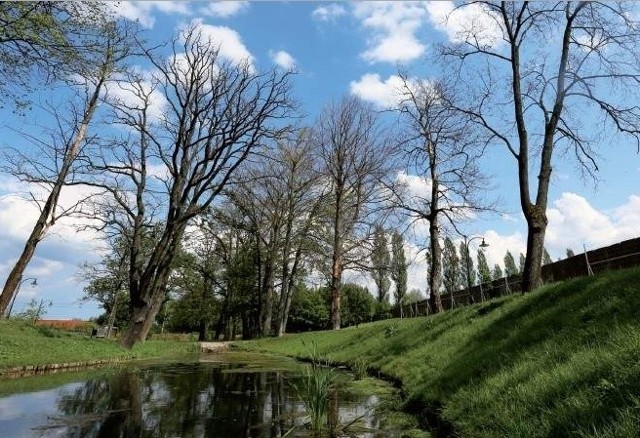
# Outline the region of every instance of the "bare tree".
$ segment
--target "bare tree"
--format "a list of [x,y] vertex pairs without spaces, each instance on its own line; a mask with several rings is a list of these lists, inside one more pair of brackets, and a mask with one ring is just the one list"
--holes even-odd
[[430,306],[437,312],[443,311],[440,295],[443,274],[441,237],[443,224],[453,228],[470,213],[489,210],[493,206],[478,196],[487,188],[487,180],[479,170],[478,161],[483,152],[483,143],[478,131],[468,117],[455,109],[453,103],[456,97],[450,89],[442,83],[411,80],[402,73],[403,83],[402,91],[404,98],[400,105],[399,110],[405,131],[401,151],[412,168],[417,169],[419,180],[430,189],[428,193],[417,193],[407,184],[398,186],[393,191],[395,205],[413,220],[426,220],[429,225],[429,252],[430,268],[428,273]]
[[295,138],[280,140],[274,149],[268,152],[262,161],[246,168],[234,180],[227,193],[228,198],[242,214],[246,223],[235,224],[255,236],[260,275],[260,326],[262,335],[269,335],[274,327],[277,335],[281,336],[285,331],[294,285],[309,250],[309,235],[326,197],[327,185],[321,183],[319,169],[313,153],[314,144],[310,141],[308,130],[301,130]]
[[[626,2],[486,2],[472,2],[478,11],[489,17],[487,26],[471,26],[457,36],[457,41],[442,49],[447,62],[457,58],[457,72],[468,85],[467,92],[470,102],[465,111],[490,134],[491,140],[503,144],[515,161],[518,174],[520,202],[528,227],[527,250],[522,283],[523,291],[529,291],[541,285],[541,269],[547,220],[546,212],[554,158],[560,152],[573,151],[582,170],[590,175],[598,169],[593,143],[603,140],[598,134],[616,132],[629,136],[638,144],[640,137],[640,110],[630,96],[634,96],[640,83],[640,67],[638,55],[639,27]],[[597,123],[582,123],[585,117],[602,121]]]
[[314,145],[309,137],[309,131],[304,130],[295,142],[282,144],[280,155],[279,177],[285,186],[284,221],[281,250],[281,279],[280,294],[277,309],[277,322],[276,332],[277,336],[282,336],[286,328],[295,284],[312,248],[310,237],[326,199],[328,188],[328,184],[323,184],[317,162],[313,154]]
[[378,211],[386,195],[380,182],[388,169],[388,155],[383,137],[377,124],[376,116],[372,109],[354,97],[344,98],[338,105],[330,105],[325,109],[317,123],[315,141],[325,177],[330,185],[330,197],[326,206],[328,220],[329,250],[331,260],[330,275],[331,305],[330,320],[332,329],[340,329],[340,309],[342,276],[346,266],[364,262],[369,252],[359,252],[365,242],[369,241],[373,226],[372,216]]
[[15,294],[24,272],[35,252],[37,246],[57,220],[76,211],[80,202],[71,206],[60,206],[59,201],[63,187],[69,183],[74,171],[73,167],[77,158],[87,141],[87,135],[106,84],[117,73],[123,62],[130,54],[130,29],[126,29],[111,22],[104,25],[94,37],[92,41],[94,52],[84,58],[86,63],[77,69],[75,80],[81,83],[68,83],[69,87],[79,89],[76,96],[69,101],[68,112],[66,117],[59,108],[52,108],[52,115],[57,123],[57,129],[52,133],[50,141],[42,140],[34,136],[29,136],[36,144],[35,153],[31,154],[27,151],[15,148],[8,148],[4,156],[3,170],[15,176],[20,180],[43,188],[46,195],[44,199],[31,195],[32,200],[38,204],[40,213],[20,255],[5,282],[0,299],[0,315],[4,312]]
[[[210,207],[219,196],[231,177],[248,157],[287,130],[285,119],[292,108],[289,96],[289,74],[275,71],[260,73],[247,61],[239,65],[224,61],[215,42],[204,36],[196,25],[182,30],[171,44],[172,56],[158,56],[152,50],[144,49],[145,58],[154,66],[151,79],[135,78],[122,86],[135,98],[132,103],[122,99],[114,101],[115,123],[123,125],[127,132],[109,148],[103,147],[101,158],[87,157],[87,168],[94,176],[93,183],[107,190],[110,195],[96,211],[102,218],[107,229],[132,228],[129,281],[132,315],[128,332],[122,338],[122,346],[129,347],[145,338],[162,303],[172,262],[177,253],[187,226]],[[144,229],[161,217],[159,238],[147,259],[140,260],[141,255],[136,252]],[[167,103],[160,114],[155,114],[152,105],[159,97]]]

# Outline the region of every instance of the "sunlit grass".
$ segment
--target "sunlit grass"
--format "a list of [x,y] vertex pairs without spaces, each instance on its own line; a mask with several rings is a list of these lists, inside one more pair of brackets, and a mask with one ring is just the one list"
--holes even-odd
[[632,269],[547,286],[533,293],[506,297],[428,318],[400,319],[377,322],[334,332],[321,332],[287,336],[283,338],[241,343],[241,347],[307,358],[309,353],[303,344],[315,343],[318,356],[355,367],[358,360],[366,361],[370,368],[400,380],[408,397],[428,406],[442,408],[441,415],[462,436],[484,437],[503,436],[533,437],[540,436],[588,436],[601,437],[640,436],[640,269]]
[[26,322],[17,320],[0,320],[0,370],[17,366],[55,364],[104,360],[120,360],[145,359],[182,356],[198,352],[196,342],[150,340],[136,345],[131,351],[121,348],[115,340],[90,338],[88,334],[71,333],[61,330],[47,328],[45,331]]

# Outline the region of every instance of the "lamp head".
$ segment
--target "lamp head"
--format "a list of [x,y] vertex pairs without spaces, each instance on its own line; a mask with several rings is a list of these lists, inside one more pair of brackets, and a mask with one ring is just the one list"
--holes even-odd
[[481,248],[485,248],[491,246],[487,243],[486,243],[484,238],[482,238],[482,241],[480,245],[478,246]]

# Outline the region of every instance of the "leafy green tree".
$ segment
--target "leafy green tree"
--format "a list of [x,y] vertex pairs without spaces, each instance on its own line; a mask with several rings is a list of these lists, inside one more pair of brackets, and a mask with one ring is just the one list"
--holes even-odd
[[287,326],[287,332],[313,331],[327,329],[329,325],[329,309],[327,305],[329,297],[329,288],[315,289],[308,288],[304,283],[297,283],[294,288],[289,316]]
[[[182,332],[184,333],[199,332],[199,340],[206,340],[207,329],[210,322],[219,317],[221,306],[221,302],[213,296],[209,296],[203,299],[202,291],[197,286],[186,291],[179,297],[166,303],[168,317],[166,322],[168,330],[172,332]],[[203,318],[206,324],[203,325]],[[158,314],[162,315],[163,311]]]
[[458,290],[461,281],[460,264],[460,260],[458,256],[456,248],[452,240],[448,237],[444,240],[443,259],[443,275],[445,290],[451,294]]
[[198,331],[198,341],[205,341],[210,328],[215,320],[219,319],[220,307],[220,299],[217,293],[220,284],[221,270],[210,241],[200,237],[199,242],[190,242],[190,252],[181,251],[174,261],[174,271],[169,283],[173,296],[177,295],[176,300],[171,307],[172,317],[169,322],[172,330],[181,331]]
[[[371,321],[376,311],[376,301],[366,288],[356,284],[350,283],[345,283],[343,287],[342,323],[346,326],[358,325],[362,323]],[[377,303],[384,305],[385,303]]]
[[402,304],[411,304],[424,300],[424,296],[420,290],[416,288],[412,288],[405,296]]
[[407,284],[408,278],[406,254],[404,248],[404,243],[402,235],[396,231],[392,235],[391,243],[392,247],[391,274],[393,280],[395,284],[395,290],[394,294],[396,303],[402,303],[407,290]]
[[260,335],[260,316],[259,312],[260,302],[258,279],[258,267],[256,262],[258,257],[257,249],[250,241],[240,241],[227,266],[223,277],[225,293],[225,301],[221,318],[223,319],[224,339],[234,339],[234,321],[240,321],[242,325],[242,332],[243,338],[250,339]]
[[389,252],[384,228],[380,225],[376,225],[373,234],[373,246],[370,258],[372,263],[372,275],[377,288],[377,298],[379,302],[388,301],[388,294],[390,286],[390,281],[389,277],[391,264],[391,258]]
[[492,274],[487,261],[486,256],[482,250],[478,248],[477,257],[478,267],[478,271],[479,279],[481,283],[486,283],[492,281]]
[[575,255],[574,251],[570,248],[567,248],[566,250],[566,254],[567,258],[574,257]]
[[510,276],[518,274],[519,271],[517,266],[516,265],[515,260],[513,255],[508,249],[504,257],[505,275],[505,276],[510,277]]
[[[108,242],[109,248],[101,260],[94,264],[84,263],[80,268],[80,277],[87,282],[83,290],[84,292],[83,301],[96,301],[101,305],[105,312],[96,319],[99,324],[105,324],[111,327],[125,328],[131,315],[129,295],[128,291],[129,283],[129,270],[131,266],[131,249],[130,242],[131,236],[125,229],[125,232],[111,237]],[[158,238],[158,226],[148,228],[144,233],[137,250],[142,257],[147,256]]]
[[61,78],[67,78],[87,65],[91,58],[90,53],[93,49],[93,34],[113,19],[106,4],[99,2],[80,1],[66,2],[40,1],[36,2],[7,1],[0,3],[0,88],[3,92],[0,101],[14,102],[18,108],[28,105],[27,94],[35,88],[34,84],[49,83]]
[[493,271],[493,280],[497,280],[503,278],[504,276],[503,271],[500,265],[499,264],[495,264]]
[[472,286],[476,284],[476,272],[474,266],[473,260],[472,260],[468,246],[463,241],[460,245],[459,249],[461,261],[461,275],[463,284],[466,288]]

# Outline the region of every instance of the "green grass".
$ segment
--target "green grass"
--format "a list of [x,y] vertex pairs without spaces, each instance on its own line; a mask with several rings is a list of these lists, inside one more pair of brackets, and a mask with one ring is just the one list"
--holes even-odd
[[478,437],[510,436],[515,437],[583,436],[598,437],[640,437],[640,269],[631,269],[588,278],[583,278],[550,285],[527,295],[515,295],[425,318],[387,320],[333,332],[320,332],[238,343],[243,348],[300,357],[309,356],[307,345],[315,343],[319,355],[331,361],[353,364],[360,358],[365,359],[371,368],[399,380],[409,398],[425,405],[441,409],[441,417],[452,425],[459,436]]
[[91,338],[87,335],[42,327],[36,327],[24,321],[10,320],[0,320],[0,374],[3,369],[20,366],[54,364],[100,360],[125,360],[162,358],[183,356],[198,352],[197,344],[193,342],[158,340],[151,340],[138,344],[131,350],[123,349],[113,340]]

